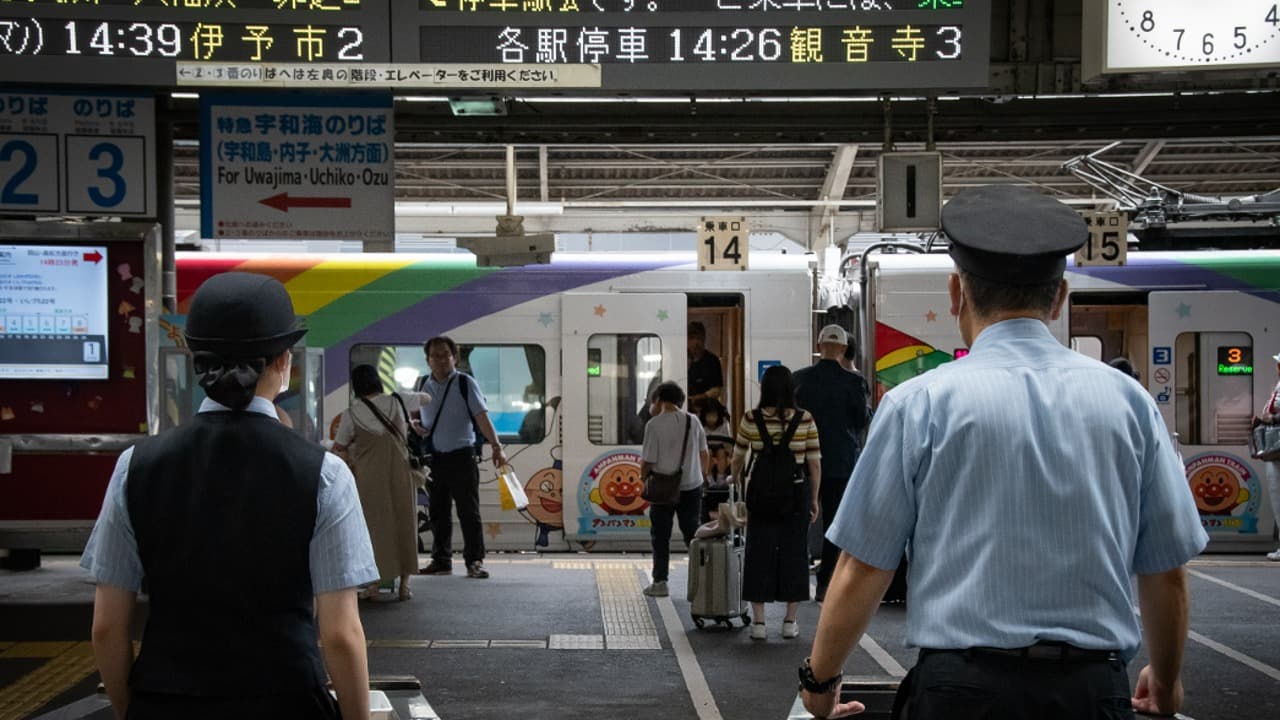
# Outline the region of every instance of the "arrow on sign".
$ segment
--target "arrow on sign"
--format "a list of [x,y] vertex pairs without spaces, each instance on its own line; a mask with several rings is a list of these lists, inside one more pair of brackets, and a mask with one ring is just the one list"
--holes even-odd
[[291,197],[288,193],[284,192],[259,201],[259,203],[287,213],[290,208],[350,208],[352,202],[350,197]]
[[91,253],[83,253],[83,261],[87,262],[91,262],[97,265],[104,257],[96,250]]

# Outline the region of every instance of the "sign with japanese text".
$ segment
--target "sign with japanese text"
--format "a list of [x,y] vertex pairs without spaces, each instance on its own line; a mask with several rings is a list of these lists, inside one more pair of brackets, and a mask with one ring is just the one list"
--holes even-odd
[[700,219],[697,232],[697,253],[699,270],[747,270],[749,262],[749,224],[743,217],[705,217]]
[[553,88],[598,88],[601,84],[601,67],[597,65],[520,65],[464,64],[415,65],[367,64],[357,66],[338,64],[219,63],[182,62],[177,65],[177,84],[181,86],[200,86],[294,87],[307,88],[334,87],[350,89],[373,88]]
[[156,213],[156,187],[151,166],[155,158],[155,123],[154,100],[148,96],[124,94],[77,94],[40,91],[0,90],[0,214],[155,217]]
[[1084,219],[1090,230],[1089,241],[1074,255],[1074,261],[1077,266],[1099,265],[1125,265],[1127,258],[1127,228],[1128,218],[1126,213],[1113,211],[1083,212]]
[[991,0],[406,0],[392,6],[393,60],[398,63],[496,63],[518,65],[602,64],[604,91],[915,89],[985,87],[988,83]]
[[108,257],[106,246],[76,245],[0,245],[0,379],[106,379],[108,375],[107,341],[109,316],[107,298]]
[[394,132],[392,96],[324,94],[279,96],[214,94],[201,97],[201,233],[207,239],[361,240],[368,251],[394,250]]
[[95,0],[86,3],[63,0],[0,0],[0,80],[38,83],[173,85],[177,61],[308,63],[344,63],[389,62],[391,53],[388,2],[381,0]]

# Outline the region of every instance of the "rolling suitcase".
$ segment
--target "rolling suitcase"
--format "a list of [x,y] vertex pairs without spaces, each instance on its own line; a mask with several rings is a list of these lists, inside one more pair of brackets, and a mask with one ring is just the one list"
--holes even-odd
[[[728,534],[722,537],[692,540],[689,549],[688,599],[691,605],[690,611],[696,627],[703,628],[707,620],[732,627],[732,618],[741,618],[744,628],[750,623],[749,608],[742,598],[742,580],[744,547],[741,533],[731,526]],[[730,504],[735,500],[731,483]]]

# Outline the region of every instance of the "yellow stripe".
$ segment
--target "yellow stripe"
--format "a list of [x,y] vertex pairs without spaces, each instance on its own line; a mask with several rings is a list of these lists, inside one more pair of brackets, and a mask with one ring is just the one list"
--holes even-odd
[[884,355],[876,362],[876,367],[877,371],[916,359],[934,352],[935,348],[925,345],[910,345],[891,352]]
[[0,659],[8,659],[16,657],[52,657],[39,654],[16,655],[12,652],[22,646],[30,646],[21,651],[31,653],[48,652],[55,646],[62,646],[63,650],[49,661],[0,690],[0,720],[16,720],[28,716],[96,671],[96,667],[90,642],[69,643],[19,643],[0,654]]
[[298,275],[285,284],[293,300],[296,314],[307,315],[343,296],[412,264],[413,260],[403,259],[371,260],[338,259],[322,262]]
[[17,642],[0,654],[0,659],[7,659],[52,658],[62,654],[77,644],[73,641],[51,642],[44,641],[40,642]]

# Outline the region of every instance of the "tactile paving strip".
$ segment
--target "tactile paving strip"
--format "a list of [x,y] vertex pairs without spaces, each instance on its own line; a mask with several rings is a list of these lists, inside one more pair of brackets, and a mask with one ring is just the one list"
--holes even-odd
[[47,703],[59,694],[95,672],[96,668],[91,646],[88,642],[21,642],[10,645],[0,652],[0,660],[11,659],[49,658],[47,662],[0,691],[0,718],[18,718],[25,717]]
[[554,650],[604,650],[604,636],[597,635],[551,634],[549,640],[548,648]]
[[595,573],[607,648],[611,650],[661,649],[653,619],[643,595],[636,563],[601,563],[596,566]]

